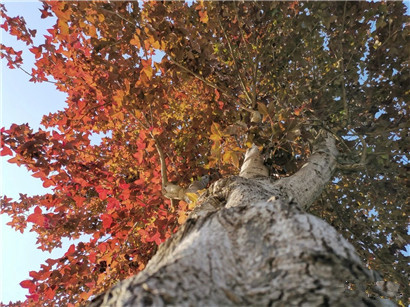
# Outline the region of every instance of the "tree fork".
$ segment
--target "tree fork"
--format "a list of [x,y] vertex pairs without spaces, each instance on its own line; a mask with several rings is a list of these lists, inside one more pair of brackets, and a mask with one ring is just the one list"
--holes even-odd
[[[258,305],[281,306],[317,306],[321,305],[340,306],[357,306],[382,305],[382,301],[369,298],[359,290],[345,290],[345,282],[361,283],[372,280],[370,272],[364,267],[352,246],[326,222],[304,211],[322,190],[336,168],[337,151],[333,137],[328,134],[323,136],[307,164],[292,176],[276,181],[266,176],[233,176],[219,180],[211,185],[198,201],[198,205],[184,224],[176,234],[159,247],[157,254],[150,260],[144,271],[134,277],[120,282],[107,292],[96,297],[88,306],[189,306],[193,305],[210,306]],[[249,149],[241,174],[252,174],[251,168],[260,167],[257,148]]]

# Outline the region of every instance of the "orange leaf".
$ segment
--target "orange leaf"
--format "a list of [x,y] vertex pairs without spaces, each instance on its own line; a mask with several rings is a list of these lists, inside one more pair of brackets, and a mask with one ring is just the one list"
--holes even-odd
[[38,172],[33,174],[32,177],[39,178],[43,178],[47,176],[43,173],[45,172],[40,171]]
[[60,34],[64,35],[68,35],[69,33],[69,27],[67,22],[62,20],[60,20],[59,19],[58,24],[60,30]]
[[148,60],[141,59],[141,63],[144,68],[149,67],[151,67],[152,63],[152,59],[148,59]]
[[42,53],[42,47],[40,46],[38,47],[33,47],[29,49],[35,56],[36,59],[40,57]]
[[92,294],[93,293],[87,292],[83,292],[80,294],[80,298],[84,300],[87,300]]
[[43,184],[43,187],[46,188],[47,188],[53,185],[54,183],[52,180],[48,179],[46,179]]
[[130,39],[130,44],[136,46],[137,48],[141,48],[141,45],[139,37],[135,34],[131,40]]
[[141,164],[143,160],[143,152],[144,151],[141,150],[137,151],[137,152],[133,154],[133,157],[137,159],[138,163]]
[[215,91],[214,90],[216,97],[215,95],[215,100],[219,100],[220,96],[219,92],[216,88]]
[[199,11],[200,21],[203,23],[207,23],[209,19],[206,11]]

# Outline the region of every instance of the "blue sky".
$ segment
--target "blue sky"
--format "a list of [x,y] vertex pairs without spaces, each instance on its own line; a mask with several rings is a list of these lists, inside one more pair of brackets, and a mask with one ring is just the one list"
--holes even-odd
[[[57,91],[52,83],[32,83],[28,81],[30,77],[20,70],[11,70],[7,68],[6,61],[1,61],[0,89],[1,117],[0,127],[8,127],[13,123],[29,123],[34,130],[38,129],[43,115],[64,108],[65,94]],[[50,254],[37,249],[35,245],[36,238],[33,233],[26,231],[23,235],[15,231],[5,224],[9,221],[8,216],[0,215],[0,302],[5,303],[18,300],[25,300],[25,296],[29,292],[25,289],[21,288],[19,284],[22,280],[29,279],[29,271],[40,269],[40,264],[50,257],[55,258],[64,254],[65,250],[61,249]],[[31,195],[37,195],[47,192],[40,180],[31,176],[26,169],[6,162],[9,157],[0,157],[0,194],[17,199],[20,193]],[[42,5],[38,2],[6,2],[6,6],[9,16],[13,17],[19,15],[24,16],[29,27],[38,30],[35,42],[41,43],[46,29],[51,27],[53,22],[41,18],[38,9]],[[1,29],[1,42],[18,50],[23,50],[24,68],[30,72],[33,66],[34,58],[24,44],[15,40]],[[65,249],[70,243],[66,243]]]

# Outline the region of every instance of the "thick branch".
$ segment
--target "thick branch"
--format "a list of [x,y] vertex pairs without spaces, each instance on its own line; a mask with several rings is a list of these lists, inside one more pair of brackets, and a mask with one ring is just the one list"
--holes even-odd
[[327,304],[331,306],[368,306],[371,302],[364,293],[352,291],[346,292],[344,286],[346,280],[362,282],[369,278],[352,246],[330,226],[316,217],[302,212],[292,203],[279,201],[255,203],[228,208],[216,207],[211,198],[206,201],[215,210],[197,218],[190,218],[172,239],[163,244],[142,273],[118,284],[105,294],[95,298],[89,306],[269,306],[300,306],[304,304],[311,306],[318,306]]
[[246,151],[245,157],[239,176],[245,178],[249,178],[266,177],[270,174],[267,168],[264,164],[258,148],[256,145],[254,145]]
[[365,169],[367,162],[367,144],[363,136],[359,135],[358,136],[362,144],[362,152],[360,157],[360,161],[359,163],[347,164],[338,163],[338,164],[337,168],[344,171],[356,171]]
[[314,151],[308,161],[300,170],[290,177],[284,178],[275,183],[275,187],[287,191],[288,196],[294,199],[300,206],[306,210],[322,192],[326,184],[328,183],[336,169],[337,164],[336,159],[338,155],[334,137],[330,134],[326,132],[322,132],[320,138],[322,139],[318,144],[314,146]]

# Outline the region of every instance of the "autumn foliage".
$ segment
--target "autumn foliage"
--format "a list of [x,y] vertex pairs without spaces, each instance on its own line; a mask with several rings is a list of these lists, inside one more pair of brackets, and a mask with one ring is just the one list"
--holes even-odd
[[[309,155],[316,130],[323,127],[337,136],[340,150],[350,165],[367,165],[362,169],[353,167],[342,170],[311,210],[334,225],[353,243],[370,266],[401,285],[403,292],[408,292],[403,251],[408,239],[403,212],[406,201],[405,170],[408,165],[405,141],[408,112],[405,105],[406,83],[406,19],[404,3],[338,2],[317,3],[289,2],[144,2],[53,2],[43,2],[41,18],[55,18],[56,22],[41,45],[34,45],[32,39],[37,33],[27,27],[22,17],[8,17],[5,5],[1,5],[2,28],[27,44],[37,60],[30,73],[32,82],[53,82],[58,90],[67,93],[66,109],[43,116],[43,129],[34,132],[28,125],[15,125],[1,130],[1,156],[12,156],[8,162],[24,166],[54,192],[48,194],[14,200],[6,197],[2,198],[1,213],[11,216],[10,226],[22,232],[29,226],[38,234],[38,247],[47,252],[61,245],[61,238],[82,238],[82,243],[70,246],[62,259],[50,259],[20,285],[31,292],[20,306],[70,306],[79,305],[116,282],[141,271],[159,245],[173,234],[195,204],[171,201],[162,195],[160,158],[156,146],[161,147],[165,155],[168,179],[185,187],[202,175],[210,175],[212,180],[237,173],[245,150],[253,143],[262,147],[273,176],[282,177],[295,172]],[[1,45],[1,54],[11,69],[22,68],[24,55],[10,46]]]

